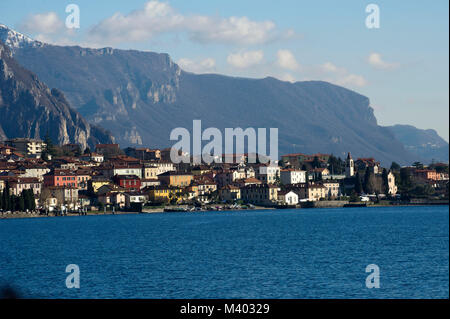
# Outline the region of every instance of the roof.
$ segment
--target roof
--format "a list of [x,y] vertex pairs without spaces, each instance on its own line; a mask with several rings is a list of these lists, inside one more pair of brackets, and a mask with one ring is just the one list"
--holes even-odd
[[43,176],[75,176],[76,174],[69,170],[60,169],[56,169],[52,171],[51,171]]
[[166,172],[158,175],[158,177],[163,176],[175,176],[180,175],[193,176],[193,174],[188,172],[169,171]]
[[134,175],[116,175],[112,178],[119,179],[132,180],[136,179],[140,180],[140,178],[138,176]]

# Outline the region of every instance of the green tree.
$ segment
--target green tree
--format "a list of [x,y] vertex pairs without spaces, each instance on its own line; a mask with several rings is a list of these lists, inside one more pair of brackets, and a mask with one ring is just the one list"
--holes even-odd
[[19,196],[18,196],[16,200],[17,202],[16,208],[17,210],[22,212],[25,211],[25,202],[24,193],[22,192],[23,193]]
[[357,195],[356,191],[352,191],[349,201],[352,202],[358,202],[359,200],[358,193]]
[[333,155],[330,155],[328,162],[329,169],[332,174],[342,174],[345,170],[345,164],[340,157],[338,158]]
[[417,161],[413,163],[412,166],[418,169],[423,169],[423,167],[424,167],[422,163],[418,161]]
[[360,176],[359,173],[360,172],[357,172],[354,178],[355,178],[355,183],[354,190],[357,194],[361,194],[363,191],[363,189]]
[[390,169],[393,170],[397,171],[401,169],[401,166],[397,163],[393,161],[391,165]]
[[316,156],[315,156],[312,162],[312,166],[313,168],[317,168],[321,167],[321,164],[318,157]]
[[41,157],[45,160],[47,160],[49,159],[49,155],[51,156],[55,156],[56,154],[56,149],[50,136],[48,131],[47,131],[44,138],[44,142],[46,145],[43,152],[42,153]]
[[383,170],[382,175],[383,189],[385,194],[388,195],[389,193],[389,188],[388,177],[388,173],[386,169],[384,167]]
[[365,173],[364,178],[363,189],[366,194],[370,194],[374,193],[375,186],[374,183],[374,175],[371,171],[369,167],[367,167]]
[[11,200],[9,183],[10,182],[6,181],[2,196],[2,208],[7,211],[12,209],[11,204]]

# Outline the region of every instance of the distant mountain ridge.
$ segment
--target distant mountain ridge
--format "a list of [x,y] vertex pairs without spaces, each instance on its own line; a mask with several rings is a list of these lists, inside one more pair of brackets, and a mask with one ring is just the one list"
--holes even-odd
[[349,151],[356,157],[375,157],[387,166],[393,161],[403,164],[409,164],[418,159],[417,155],[407,150],[390,129],[378,125],[368,98],[350,90],[323,81],[314,81],[290,83],[271,78],[257,79],[240,78],[211,74],[195,74],[184,71],[165,54],[108,48],[98,49],[89,49],[76,46],[61,46],[32,44],[17,47],[14,51],[14,57],[25,67],[36,73],[48,86],[57,88],[64,92],[71,105],[75,108],[89,121],[100,125],[113,133],[122,147],[140,145],[155,147],[171,146],[175,143],[169,140],[170,131],[177,127],[192,128],[192,120],[201,119],[203,128],[216,127],[223,131],[227,127],[275,127],[279,128],[279,154],[300,152],[305,153],[331,153],[343,157]]
[[57,89],[50,89],[38,79],[36,75],[20,66],[13,57],[10,49],[0,41],[0,114],[0,140],[17,137],[42,138],[48,132],[53,141],[60,144],[73,143],[78,143],[84,148],[88,146],[93,146],[98,143],[113,142],[112,136],[104,130],[90,124],[76,111],[70,107],[62,92]]
[[433,161],[444,162],[449,162],[449,143],[439,136],[435,130],[431,129],[423,130],[410,125],[395,125],[387,127],[398,140],[402,142],[407,150],[415,154],[419,157],[429,162]]

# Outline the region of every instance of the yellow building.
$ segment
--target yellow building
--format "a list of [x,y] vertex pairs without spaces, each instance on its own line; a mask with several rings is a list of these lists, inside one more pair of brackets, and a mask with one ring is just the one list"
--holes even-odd
[[190,173],[178,172],[171,171],[163,173],[157,176],[163,185],[179,187],[186,187],[190,185],[193,179],[193,175]]
[[172,187],[164,186],[156,186],[152,187],[149,187],[145,189],[149,197],[149,200],[155,202],[161,201],[166,202],[170,201],[174,199],[177,199],[177,201],[180,201],[182,197],[182,193],[181,189]]
[[93,177],[92,179],[88,180],[88,185],[90,185],[95,193],[97,193],[100,187],[110,184],[111,181],[109,179],[103,178]]

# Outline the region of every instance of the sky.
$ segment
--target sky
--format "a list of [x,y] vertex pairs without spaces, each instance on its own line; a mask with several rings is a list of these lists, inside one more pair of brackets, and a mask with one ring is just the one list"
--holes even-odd
[[[331,0],[304,1],[294,0],[215,0],[129,0],[125,1],[57,0],[2,0],[0,7],[0,22],[35,39],[54,44],[131,49],[168,53],[183,69],[197,73],[218,73],[233,76],[259,78],[270,76],[286,81],[324,80],[346,87],[368,97],[380,125],[409,124],[422,129],[435,129],[442,138],[449,142],[449,21],[447,0],[419,1],[370,1],[350,0],[338,2]],[[79,28],[68,28],[66,8],[71,3],[79,7]],[[374,11],[366,12],[368,4],[376,4],[379,10],[379,28],[368,28],[365,21]]]

